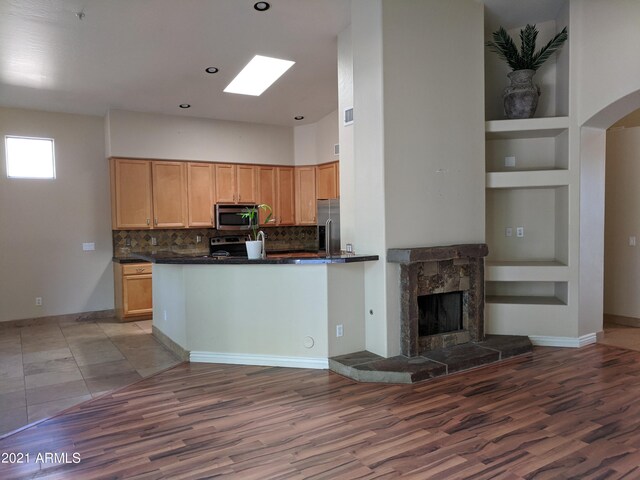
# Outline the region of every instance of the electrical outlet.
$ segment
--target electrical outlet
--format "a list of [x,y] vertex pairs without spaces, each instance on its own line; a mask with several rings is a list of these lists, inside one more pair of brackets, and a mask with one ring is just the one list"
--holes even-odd
[[197,235],[196,238],[196,243],[198,244],[202,242],[202,237],[201,235]]
[[506,227],[505,230],[505,236],[508,237],[512,237],[513,233],[513,231],[512,227]]
[[516,227],[516,236],[519,238],[523,238],[524,236],[524,227]]
[[507,156],[505,157],[504,158],[504,166],[506,167],[510,167],[512,168],[516,166],[516,157],[514,156]]
[[42,306],[43,302],[42,297],[36,297],[35,300],[35,305],[38,306]]
[[157,245],[157,241],[156,237],[151,237],[151,244],[152,246],[156,246]]
[[167,321],[167,312],[165,309],[163,312],[163,320],[166,321]]
[[343,335],[343,325],[341,324],[336,326],[336,337],[342,337]]

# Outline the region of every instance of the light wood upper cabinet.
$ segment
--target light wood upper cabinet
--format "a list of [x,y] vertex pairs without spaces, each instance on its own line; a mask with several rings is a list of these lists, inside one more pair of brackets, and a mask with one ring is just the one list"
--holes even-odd
[[295,225],[295,179],[293,167],[278,167],[276,171],[277,199],[277,223],[280,225]]
[[331,199],[339,197],[339,182],[338,161],[316,166],[316,191],[317,199]]
[[187,170],[188,210],[188,223],[189,227],[214,227],[214,222],[215,184],[215,165],[207,163],[187,163]]
[[236,203],[236,166],[231,164],[215,164],[215,183],[216,203]]
[[[272,207],[272,218],[268,225],[295,225],[295,192],[294,167],[257,166],[258,176],[258,196],[257,203],[261,204],[265,203]],[[260,211],[260,222],[263,226],[268,212]]]
[[152,161],[153,197],[154,228],[183,228],[187,226],[187,193],[186,166],[184,162]]
[[257,199],[256,174],[256,167],[252,165],[236,165],[237,171],[236,177],[237,179],[237,203],[256,203]]
[[[273,209],[273,214],[270,223],[272,225],[277,223],[277,216],[278,212],[277,201],[277,194],[276,175],[277,167],[263,166],[257,167],[258,191],[258,196],[257,203],[269,205]],[[261,210],[259,212],[259,221],[260,225],[264,225],[269,212]]]
[[216,203],[255,203],[257,200],[257,167],[250,165],[222,164],[215,164],[215,171],[216,193]]
[[301,225],[316,225],[316,174],[316,168],[312,166],[310,167],[295,167],[295,186],[296,224]]
[[110,161],[111,177],[112,211],[112,229],[151,229],[152,217],[152,187],[151,162],[146,160],[114,159]]

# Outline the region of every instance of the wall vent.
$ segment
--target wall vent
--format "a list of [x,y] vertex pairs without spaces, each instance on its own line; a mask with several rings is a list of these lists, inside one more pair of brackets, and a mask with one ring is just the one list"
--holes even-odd
[[354,119],[353,114],[353,107],[350,107],[344,110],[344,124],[345,126],[353,124]]

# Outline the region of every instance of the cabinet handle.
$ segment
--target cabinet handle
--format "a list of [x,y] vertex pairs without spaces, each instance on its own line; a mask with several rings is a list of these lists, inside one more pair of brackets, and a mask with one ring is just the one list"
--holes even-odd
[[158,219],[156,217],[154,220],[154,223],[157,227],[158,223]]
[[149,225],[150,225],[150,220],[148,217],[146,220],[146,224]]
[[240,202],[241,201],[241,197],[238,193],[238,201]]
[[136,272],[140,273],[144,272],[145,269],[143,268],[136,268]]

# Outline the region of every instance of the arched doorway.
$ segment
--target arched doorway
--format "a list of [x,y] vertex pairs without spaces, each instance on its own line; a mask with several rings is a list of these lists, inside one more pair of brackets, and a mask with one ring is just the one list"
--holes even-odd
[[[632,112],[640,108],[640,89],[621,98],[605,107],[583,124],[580,135],[580,293],[579,330],[603,332],[603,318],[605,311],[604,297],[605,285],[605,187],[607,152],[607,129]],[[612,284],[607,287],[616,288]],[[604,336],[600,335],[602,341]]]

